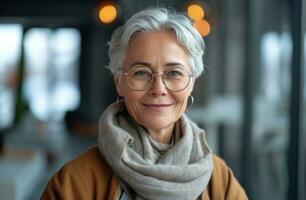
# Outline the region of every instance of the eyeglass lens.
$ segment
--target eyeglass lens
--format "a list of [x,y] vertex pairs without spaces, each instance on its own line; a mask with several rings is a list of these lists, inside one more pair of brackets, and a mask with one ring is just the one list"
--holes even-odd
[[132,89],[139,90],[144,90],[150,87],[156,77],[156,76],[160,75],[162,76],[162,80],[165,85],[169,90],[174,91],[180,91],[184,89],[188,86],[190,80],[190,76],[189,74],[185,69],[181,68],[172,68],[166,71],[161,74],[157,73],[153,73],[150,69],[146,68],[133,68],[124,74],[128,75],[127,76],[127,80],[129,85]]

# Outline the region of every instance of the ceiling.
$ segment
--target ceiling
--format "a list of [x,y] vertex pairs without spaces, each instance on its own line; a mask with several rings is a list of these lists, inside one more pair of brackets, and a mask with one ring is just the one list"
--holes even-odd
[[[18,23],[26,25],[45,26],[74,26],[82,24],[97,22],[96,14],[100,4],[106,1],[98,0],[0,0],[0,23]],[[135,0],[118,0],[114,2],[119,6],[121,18],[126,18],[138,10],[148,7],[157,5],[169,7],[173,7],[177,9],[182,9],[190,1],[184,0]]]

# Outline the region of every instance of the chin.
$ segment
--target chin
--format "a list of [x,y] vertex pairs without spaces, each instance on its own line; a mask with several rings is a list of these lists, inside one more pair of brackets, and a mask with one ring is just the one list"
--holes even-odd
[[161,130],[170,126],[174,124],[175,122],[175,121],[163,118],[164,117],[149,117],[149,119],[145,120],[143,117],[142,119],[139,123],[143,125],[145,128],[150,129],[157,130]]

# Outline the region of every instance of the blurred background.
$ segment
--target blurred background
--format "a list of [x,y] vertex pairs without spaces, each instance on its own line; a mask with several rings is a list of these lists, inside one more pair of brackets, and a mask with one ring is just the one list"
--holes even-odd
[[177,0],[119,0],[113,1],[91,0],[22,0],[0,0],[0,199],[9,200],[27,200],[38,199],[49,178],[66,162],[97,143],[97,122],[101,114],[110,103],[117,100],[111,74],[105,67],[108,63],[107,44],[113,31],[135,12],[150,6],[159,6],[172,7],[187,14],[194,19],[194,25],[202,35],[206,44],[205,63],[206,67],[204,75],[197,80],[193,94],[196,103],[186,111],[190,117],[206,130],[208,140],[214,152],[223,158],[232,169],[251,199],[264,200],[276,199],[281,200],[305,200],[305,163],[306,105],[306,0],[201,0],[197,1]]

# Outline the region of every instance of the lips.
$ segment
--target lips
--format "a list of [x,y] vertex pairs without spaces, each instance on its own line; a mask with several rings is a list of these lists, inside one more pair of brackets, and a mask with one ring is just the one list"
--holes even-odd
[[156,110],[162,110],[170,107],[172,104],[141,104],[148,108]]

